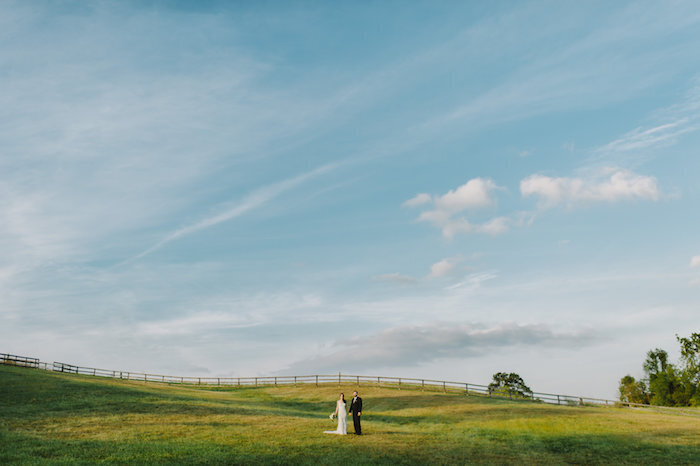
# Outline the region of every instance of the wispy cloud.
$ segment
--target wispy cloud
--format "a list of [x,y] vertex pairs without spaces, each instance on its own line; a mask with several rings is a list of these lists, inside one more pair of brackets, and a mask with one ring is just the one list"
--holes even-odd
[[630,166],[637,165],[644,160],[654,156],[660,148],[665,148],[676,144],[684,134],[700,131],[700,78],[695,78],[689,89],[678,103],[654,112],[648,119],[652,121],[646,126],[640,126],[622,135],[616,139],[593,150],[588,165],[623,164]]
[[212,297],[195,304],[197,310],[188,312],[182,315],[154,320],[142,321],[136,325],[134,331],[139,335],[151,337],[175,337],[185,335],[206,335],[231,329],[244,328],[272,324],[281,317],[293,313],[297,315],[301,313],[318,310],[323,303],[323,298],[316,294],[273,293],[250,296],[236,296]]
[[170,233],[157,243],[127,261],[128,262],[139,259],[159,249],[165,245],[177,239],[217,225],[224,222],[234,219],[254,209],[259,208],[285,192],[296,187],[305,182],[313,178],[328,172],[335,168],[338,164],[330,164],[315,169],[306,173],[255,190],[234,207],[190,225],[178,229]]
[[691,268],[698,267],[700,266],[700,255],[696,255],[698,256],[693,256],[690,261],[690,266]]
[[490,280],[495,280],[498,276],[496,272],[481,272],[477,273],[473,273],[468,275],[464,279],[445,288],[447,290],[469,289],[474,290],[482,286],[482,284]]
[[398,273],[385,273],[387,274],[382,274],[372,277],[373,280],[379,282],[389,282],[403,284],[411,284],[417,281],[415,278],[405,275]]
[[621,152],[644,149],[657,146],[671,142],[675,140],[678,136],[696,129],[688,125],[689,118],[683,118],[677,121],[646,129],[642,128],[637,128],[617,139],[601,147],[597,151],[601,153]]
[[591,330],[584,330],[574,333],[559,333],[544,325],[507,323],[491,325],[443,322],[434,324],[393,327],[369,336],[355,337],[337,341],[328,349],[328,354],[295,363],[289,370],[352,370],[369,371],[374,368],[387,367],[398,367],[428,362],[443,358],[473,358],[485,353],[520,347],[576,347],[589,344],[596,340],[597,336]]

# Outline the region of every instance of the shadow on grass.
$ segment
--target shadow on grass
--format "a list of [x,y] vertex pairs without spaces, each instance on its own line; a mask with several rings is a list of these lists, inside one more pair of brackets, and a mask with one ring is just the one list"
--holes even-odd
[[9,432],[0,430],[0,443],[6,446],[0,453],[0,463],[35,463],[41,461],[77,464],[93,464],[97,462],[172,464],[322,464],[464,464],[480,463],[501,464],[513,463],[658,464],[698,464],[700,460],[700,446],[661,445],[622,435],[580,435],[539,437],[532,435],[514,435],[491,428],[466,432],[464,437],[425,435],[391,431],[374,433],[361,437],[351,436],[341,439],[310,434],[308,443],[304,437],[260,437],[252,441],[221,443],[199,440],[168,439],[153,441],[132,440],[126,441],[76,440],[40,438],[24,432]]
[[232,393],[230,397],[211,399],[202,398],[203,391],[180,387],[172,388],[162,385],[152,385],[122,381],[95,379],[91,377],[48,373],[34,369],[1,367],[2,375],[0,379],[0,398],[8,402],[0,405],[0,416],[7,418],[21,418],[25,420],[49,415],[53,417],[70,416],[86,413],[91,415],[140,414],[179,414],[199,416],[218,415],[262,416],[284,416],[313,419],[326,417],[334,408],[331,403],[272,397],[258,389]]
[[[564,417],[569,415],[577,417],[600,414],[597,410],[590,408],[575,408],[499,400],[484,398],[448,397],[436,397],[428,395],[417,395],[397,397],[380,397],[363,399],[367,411],[374,419],[402,424],[417,422],[439,423],[444,422],[453,422],[456,418],[473,417],[480,417],[492,420],[519,417],[535,418],[539,417],[556,416]],[[413,414],[416,409],[427,409],[419,414]],[[431,413],[429,408],[435,408],[436,412]],[[404,411],[412,411],[411,414],[403,414]]]

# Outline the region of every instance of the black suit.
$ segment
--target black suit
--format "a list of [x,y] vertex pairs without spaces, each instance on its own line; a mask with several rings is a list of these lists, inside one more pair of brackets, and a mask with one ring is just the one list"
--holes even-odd
[[351,412],[353,417],[353,422],[356,435],[361,435],[360,415],[362,411],[362,400],[359,396],[352,400],[350,405],[349,412]]

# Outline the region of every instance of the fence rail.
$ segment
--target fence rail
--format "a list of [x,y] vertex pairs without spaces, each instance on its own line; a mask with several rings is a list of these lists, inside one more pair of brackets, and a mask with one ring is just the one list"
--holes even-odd
[[10,354],[0,353],[0,364],[28,367],[39,368],[41,361],[37,358],[33,358],[22,356],[14,355]]
[[487,385],[441,380],[344,374],[322,374],[287,376],[241,377],[189,377],[103,369],[79,366],[60,362],[47,363],[35,358],[0,353],[0,364],[35,368],[57,372],[148,382],[216,387],[295,386],[303,384],[312,384],[318,386],[338,385],[338,386],[351,384],[357,386],[443,392],[448,393],[535,402],[568,406],[610,406],[652,409],[677,414],[700,416],[700,410],[642,404],[579,396],[534,392],[525,396],[490,389]]

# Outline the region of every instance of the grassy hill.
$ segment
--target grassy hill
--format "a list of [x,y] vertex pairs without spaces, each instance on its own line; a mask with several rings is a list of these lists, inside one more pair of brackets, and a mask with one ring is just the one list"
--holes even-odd
[[355,386],[329,386],[271,387],[215,390],[59,374],[33,369],[0,366],[0,463],[174,463],[387,464],[541,463],[633,463],[700,464],[700,418],[627,409],[562,407],[427,392],[359,387],[365,406],[362,437],[325,435],[321,432],[336,428],[328,418],[340,390],[349,395]]

